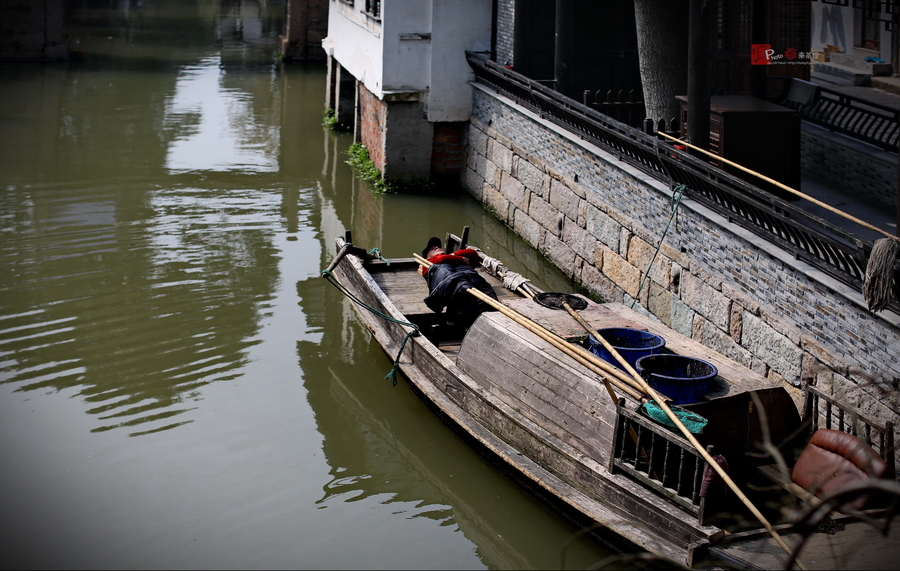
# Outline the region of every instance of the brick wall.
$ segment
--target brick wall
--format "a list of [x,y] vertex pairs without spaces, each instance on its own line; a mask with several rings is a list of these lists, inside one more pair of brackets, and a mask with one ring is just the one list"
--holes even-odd
[[379,99],[367,89],[363,84],[358,82],[357,85],[359,101],[359,124],[360,142],[368,149],[370,158],[379,171],[384,172],[385,160],[385,148],[384,135],[386,127],[387,113],[387,104]]
[[512,65],[514,57],[514,39],[513,35],[515,16],[515,0],[497,0],[497,24],[495,27],[496,32],[495,61]]
[[458,177],[462,171],[464,157],[463,150],[463,138],[467,122],[440,122],[434,124],[434,133],[432,146],[431,167],[432,175],[441,177],[446,176]]
[[868,314],[861,295],[691,200],[684,200],[644,284],[640,285],[670,217],[671,191],[666,186],[487,89],[475,85],[473,114],[467,132],[464,186],[513,229],[583,287],[607,301],[638,302],[636,308],[759,373],[783,383],[797,397],[800,380],[812,380],[880,421],[898,421],[900,377],[900,316],[888,313]]

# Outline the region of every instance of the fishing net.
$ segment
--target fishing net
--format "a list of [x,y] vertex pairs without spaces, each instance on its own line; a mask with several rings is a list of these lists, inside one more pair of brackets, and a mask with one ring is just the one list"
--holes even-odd
[[[707,419],[688,410],[678,407],[670,407],[675,416],[679,419],[692,434],[701,434],[703,430],[708,423]],[[642,405],[644,412],[652,419],[657,422],[673,429],[678,430],[674,423],[658,405],[654,401],[650,401]]]
[[572,294],[553,292],[545,292],[536,295],[534,299],[541,305],[554,309],[563,309],[563,303],[568,303],[573,310],[580,311],[587,307],[587,301],[583,298]]

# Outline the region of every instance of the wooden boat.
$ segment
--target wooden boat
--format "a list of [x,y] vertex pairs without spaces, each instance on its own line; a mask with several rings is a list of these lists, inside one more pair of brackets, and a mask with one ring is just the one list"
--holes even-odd
[[[783,568],[788,556],[730,493],[714,492],[700,497],[706,461],[683,436],[640,413],[642,395],[619,389],[614,400],[599,375],[514,318],[500,311],[483,312],[463,336],[447,335],[442,315],[433,313],[422,301],[429,293],[414,258],[375,260],[345,253],[366,253],[349,245],[349,235],[336,241],[340,255],[329,270],[347,292],[356,298],[360,318],[424,400],[460,435],[543,501],[577,524],[613,531],[620,550],[643,550],[690,568],[718,562],[761,568]],[[773,381],[620,304],[588,302],[580,314],[593,328],[626,327],[646,330],[665,338],[667,352],[698,357],[718,367],[713,389],[701,401],[683,407],[708,419],[707,429],[697,439],[726,458],[732,478],[772,517],[789,502],[779,487],[759,485],[778,475],[771,458],[750,456],[759,443],[772,443],[786,450],[805,444],[799,408],[818,420],[819,405]],[[791,524],[777,526],[789,545],[805,542],[799,560],[809,568],[876,568],[885,563],[893,567],[892,554],[900,544],[897,531],[883,538],[861,521],[833,516],[845,530],[837,534],[793,534]],[[576,319],[504,288],[498,278],[481,269],[502,304],[575,346],[588,336]],[[855,414],[854,423],[865,423],[867,435],[882,435],[874,444],[893,467],[891,428],[880,427]],[[448,252],[466,241],[448,234]],[[412,323],[422,333],[411,337]],[[790,491],[790,481],[779,483]]]

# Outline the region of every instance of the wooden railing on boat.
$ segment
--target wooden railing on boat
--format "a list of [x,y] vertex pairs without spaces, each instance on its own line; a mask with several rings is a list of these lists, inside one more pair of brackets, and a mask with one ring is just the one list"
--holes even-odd
[[849,407],[833,397],[828,395],[811,383],[804,386],[805,399],[803,419],[810,422],[810,435],[820,428],[843,431],[858,437],[875,450],[887,463],[889,472],[886,477],[893,480],[895,474],[895,454],[893,428],[893,422],[887,422],[884,426],[867,418],[854,409]]
[[700,523],[705,523],[700,491],[706,461],[686,439],[649,418],[626,407],[626,400],[620,399],[617,409],[612,451],[609,468],[611,473],[624,473],[691,513],[696,514]]

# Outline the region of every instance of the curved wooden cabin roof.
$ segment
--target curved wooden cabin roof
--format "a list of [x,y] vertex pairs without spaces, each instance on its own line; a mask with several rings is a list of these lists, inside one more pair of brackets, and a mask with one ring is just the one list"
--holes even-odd
[[[494,394],[524,417],[545,428],[566,444],[604,465],[609,459],[616,406],[597,376],[523,326],[496,311],[482,315],[470,329],[462,343],[456,364],[483,388]],[[761,419],[766,417],[772,441],[778,445],[795,431],[801,421],[796,402],[801,398],[800,391],[771,380],[620,304],[597,304],[589,301],[588,307],[578,313],[594,328],[629,327],[647,330],[665,338],[667,351],[708,361],[719,369],[714,391],[706,396],[705,402],[684,406],[709,419],[709,425],[698,438],[704,444],[714,444],[718,453],[727,456],[734,472],[749,462],[746,452],[762,440]],[[530,299],[505,300],[506,305],[564,338],[577,341],[586,337],[584,329],[566,312],[547,308]],[[764,408],[764,415],[752,402],[750,392],[755,392]],[[638,408],[638,401],[617,391],[617,395],[626,398],[628,407]]]

